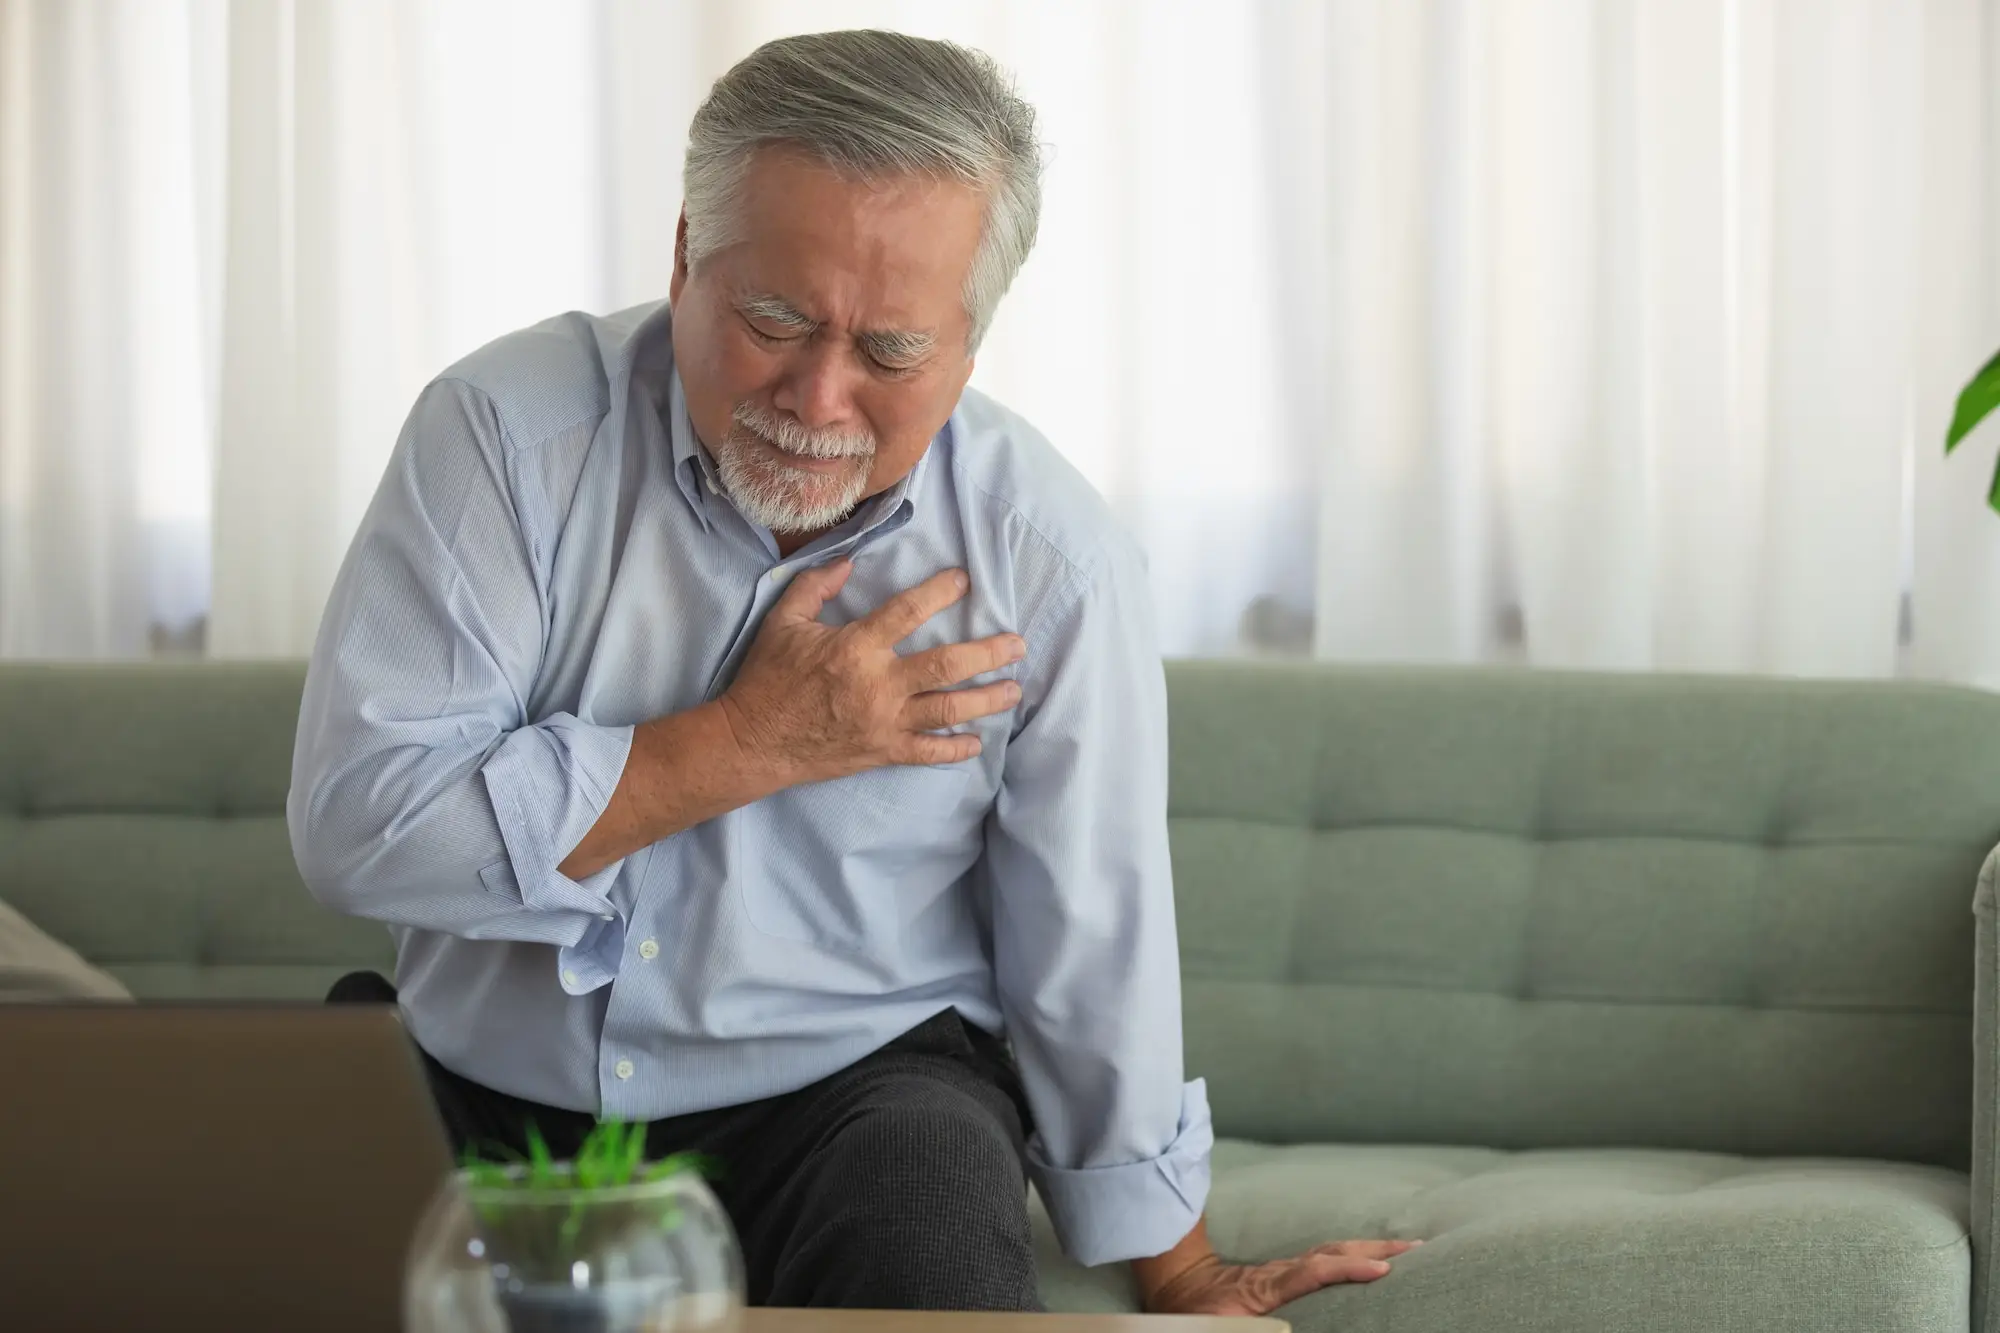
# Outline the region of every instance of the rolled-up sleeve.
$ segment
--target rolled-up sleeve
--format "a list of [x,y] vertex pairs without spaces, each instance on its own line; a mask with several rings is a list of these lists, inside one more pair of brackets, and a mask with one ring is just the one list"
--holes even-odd
[[1094,571],[1075,570],[1025,631],[1030,667],[985,845],[994,919],[995,966],[1003,1008],[1036,1126],[1029,1167],[1066,1251],[1080,1263],[1097,1264],[1165,1253],[1188,1234],[1206,1206],[1212,1133],[1204,1084],[1184,1081],[1178,956],[1166,822],[1166,708],[1164,683],[1142,562],[1123,544],[1108,548]]
[[535,554],[546,546],[534,497],[522,497],[512,482],[510,444],[488,398],[462,381],[440,380],[419,397],[339,575],[318,635],[300,716],[286,816],[295,857],[310,891],[335,909],[388,923],[475,938],[574,945],[612,910],[605,895],[617,863],[580,882],[562,874],[558,866],[600,816],[624,769],[633,728],[592,724],[565,713],[530,720],[526,710],[546,636],[545,598]]

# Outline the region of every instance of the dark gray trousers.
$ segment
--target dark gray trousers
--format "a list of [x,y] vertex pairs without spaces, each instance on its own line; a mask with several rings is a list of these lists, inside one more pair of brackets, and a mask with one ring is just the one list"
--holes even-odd
[[[748,1298],[753,1305],[1026,1311],[1040,1309],[1026,1201],[1024,1144],[1029,1118],[1017,1071],[1002,1043],[947,1009],[847,1069],[793,1093],[749,1104],[656,1121],[648,1126],[647,1156],[694,1150],[718,1159],[723,1174],[711,1183],[744,1245]],[[558,1156],[570,1155],[595,1122],[586,1114],[542,1106],[483,1087],[424,1056],[432,1090],[455,1150],[473,1144],[523,1148],[526,1126],[532,1121]],[[393,1001],[394,988],[375,974],[353,974],[336,984],[329,1001]]]

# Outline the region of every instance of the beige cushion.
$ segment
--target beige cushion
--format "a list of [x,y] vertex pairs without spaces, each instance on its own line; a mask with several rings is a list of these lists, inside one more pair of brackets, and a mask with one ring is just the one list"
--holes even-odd
[[0,1003],[63,1000],[92,1000],[131,1001],[131,993],[111,976],[87,963],[79,954],[38,929],[17,911],[0,901]]

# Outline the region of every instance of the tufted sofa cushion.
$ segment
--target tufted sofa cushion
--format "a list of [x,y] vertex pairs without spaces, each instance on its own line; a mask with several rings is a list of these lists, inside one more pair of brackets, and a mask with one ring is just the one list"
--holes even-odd
[[[1946,1168],[1846,1160],[1763,1160],[1699,1153],[1634,1150],[1500,1152],[1481,1148],[1354,1146],[1271,1147],[1224,1140],[1216,1149],[1210,1230],[1222,1253],[1255,1260],[1294,1253],[1326,1239],[1354,1236],[1432,1237],[1378,1284],[1335,1289],[1294,1304],[1283,1312],[1298,1333],[1596,1333],[1624,1329],[1682,1329],[1707,1333],[1820,1333],[1835,1328],[1884,1333],[1926,1333],[1967,1327],[1970,1267],[1965,1176]],[[1083,1269],[1063,1258],[1039,1209],[1036,1220],[1045,1299],[1057,1310],[1112,1311],[1131,1308],[1129,1281],[1122,1268]]]
[[139,998],[218,997],[318,998],[343,970],[393,965],[393,950],[382,926],[331,915],[311,899],[296,873],[282,816],[304,668],[287,664],[75,668],[11,663],[0,667],[0,898],[126,984]]
[[1171,810],[1189,1067],[1208,1078],[1219,1133],[1273,1143],[1473,1143],[1509,1149],[1638,1145],[1738,1153],[1872,1157],[1965,1167],[1972,1088],[1973,888],[1984,855],[2000,838],[2000,699],[1968,690],[1902,685],[1181,663],[1172,670]]
[[[1983,856],[2000,838],[2000,698],[1932,686],[1185,664],[1171,665],[1171,803],[1188,1068],[1208,1078],[1219,1134],[1213,1225],[1224,1248],[1249,1258],[1276,1255],[1332,1236],[1392,1233],[1434,1238],[1382,1285],[1324,1293],[1285,1311],[1301,1333],[1641,1329],[1696,1333],[1962,1329],[1985,1278],[1970,1278],[1965,1229],[1991,1233],[1996,948],[1989,932],[1976,988],[1971,892]],[[297,881],[281,818],[303,668],[276,664],[169,668],[0,667],[0,897],[146,996],[316,996],[342,970],[391,963],[386,931],[322,911]],[[1128,1301],[1122,1267],[1084,1273],[1045,1253],[1048,1298],[1058,1308],[1102,1308]],[[1970,1118],[1976,1066],[1983,1081],[1978,1145]]]

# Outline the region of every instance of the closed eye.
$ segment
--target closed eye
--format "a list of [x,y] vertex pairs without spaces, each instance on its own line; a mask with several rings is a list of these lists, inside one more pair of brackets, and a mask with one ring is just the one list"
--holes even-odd
[[885,362],[871,354],[864,357],[871,369],[887,378],[897,379],[907,377],[916,373],[922,368],[920,364],[914,365],[898,365]]
[[743,322],[744,326],[755,339],[766,345],[780,345],[796,341],[803,335],[803,331],[796,331],[785,334],[774,334],[767,332],[746,318]]
[[858,341],[864,359],[876,373],[890,379],[907,377],[922,369],[934,345],[934,339],[927,333],[903,331],[878,332],[862,334]]

